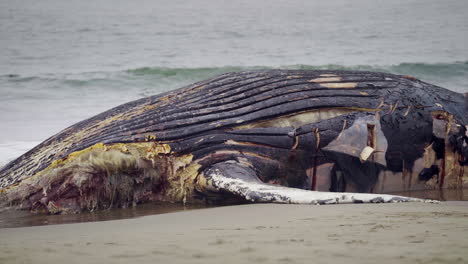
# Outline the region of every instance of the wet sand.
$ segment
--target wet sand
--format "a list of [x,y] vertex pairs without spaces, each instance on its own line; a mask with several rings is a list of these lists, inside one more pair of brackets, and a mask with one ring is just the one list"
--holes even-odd
[[186,211],[121,220],[42,226],[0,229],[0,263],[192,263],[348,263],[468,263],[468,202],[460,202],[446,202],[439,204],[408,203],[402,204],[371,204],[318,206],[261,204],[232,206]]

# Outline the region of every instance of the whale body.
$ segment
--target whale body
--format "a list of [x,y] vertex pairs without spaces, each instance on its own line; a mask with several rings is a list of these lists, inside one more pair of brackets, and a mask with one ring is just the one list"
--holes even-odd
[[468,180],[468,113],[465,95],[420,81],[413,77],[374,72],[318,70],[267,70],[228,73],[172,91],[127,103],[66,128],[0,169],[0,200],[3,205],[39,212],[64,213],[128,206],[151,201],[219,203],[262,202],[325,204],[342,203],[414,201],[419,200],[390,194],[403,191],[466,187]]

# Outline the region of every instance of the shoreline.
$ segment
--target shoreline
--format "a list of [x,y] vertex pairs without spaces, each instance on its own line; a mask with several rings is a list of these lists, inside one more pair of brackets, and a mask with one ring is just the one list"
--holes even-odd
[[344,261],[348,263],[460,263],[468,261],[468,202],[460,201],[437,204],[415,203],[331,205],[321,206],[265,204],[239,205],[184,211],[119,220],[0,229],[0,263],[127,263],[131,261],[142,263],[153,263],[157,261],[168,261],[172,263],[240,263],[251,262],[274,263],[334,263]]

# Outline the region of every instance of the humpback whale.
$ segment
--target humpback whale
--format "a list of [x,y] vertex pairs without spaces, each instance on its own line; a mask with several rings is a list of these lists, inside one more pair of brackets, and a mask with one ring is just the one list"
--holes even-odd
[[66,128],[0,169],[0,204],[35,212],[54,213],[72,213],[117,207],[125,207],[152,201],[219,204],[251,202],[294,203],[317,204],[422,201],[418,199],[391,194],[400,191],[466,187],[468,180],[468,113],[466,96],[419,80],[414,77],[375,72],[323,70],[262,70],[227,73],[172,91],[126,103]]

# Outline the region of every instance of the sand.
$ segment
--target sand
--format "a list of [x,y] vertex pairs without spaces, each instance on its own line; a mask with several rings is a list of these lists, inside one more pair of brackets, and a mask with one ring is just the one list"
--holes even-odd
[[0,229],[0,263],[206,263],[357,263],[468,263],[468,202],[447,202],[440,204],[408,203],[402,204],[364,204],[319,206],[262,204],[233,206],[194,210],[122,220],[43,226]]

